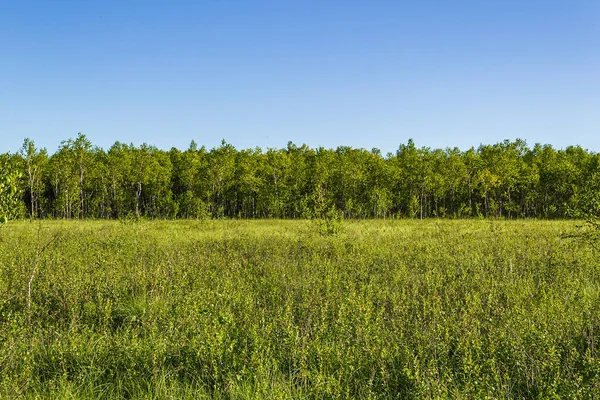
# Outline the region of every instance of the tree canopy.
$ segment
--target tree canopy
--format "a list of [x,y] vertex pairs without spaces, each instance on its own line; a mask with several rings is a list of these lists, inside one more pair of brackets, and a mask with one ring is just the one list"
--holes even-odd
[[336,149],[315,148],[288,143],[287,148],[263,150],[259,148],[238,150],[227,142],[209,150],[192,142],[188,149],[164,151],[150,145],[133,146],[118,142],[106,150],[94,146],[82,133],[75,138],[63,141],[56,152],[50,155],[46,149],[38,149],[33,141],[26,138],[20,152],[0,154],[0,214],[7,218],[120,218],[131,215],[154,218],[306,218],[322,216],[334,211],[346,218],[429,218],[433,217],[568,218],[600,212],[600,155],[575,146],[557,150],[549,145],[536,144],[530,149],[524,140],[506,141],[463,151],[457,148],[435,149],[416,146],[413,140],[399,146],[395,154],[382,155],[378,149],[366,150],[341,146]]

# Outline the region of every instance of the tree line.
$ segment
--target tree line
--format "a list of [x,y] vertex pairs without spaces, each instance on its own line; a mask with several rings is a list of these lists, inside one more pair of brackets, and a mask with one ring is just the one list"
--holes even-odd
[[[47,150],[37,148],[33,140],[25,139],[19,152],[0,154],[0,204],[11,217],[80,219],[85,218],[116,219],[130,216],[157,218],[309,218],[334,214],[348,218],[456,218],[479,217],[520,218],[565,218],[589,215],[600,210],[600,155],[575,146],[558,150],[549,145],[535,144],[531,149],[521,138],[462,151],[457,148],[436,149],[416,147],[412,139],[385,156],[377,149],[367,150],[341,146],[336,149],[315,148],[288,143],[287,148],[263,150],[259,148],[239,150],[227,142],[209,150],[192,142],[187,150],[172,149],[168,152],[146,144],[137,146],[117,142],[107,150],[94,146],[82,133],[75,138],[63,141],[56,152],[50,155]],[[10,191],[2,192],[5,179],[15,183]]]

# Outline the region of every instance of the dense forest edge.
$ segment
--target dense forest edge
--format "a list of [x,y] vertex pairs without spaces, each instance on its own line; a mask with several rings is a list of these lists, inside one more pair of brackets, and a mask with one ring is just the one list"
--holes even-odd
[[84,134],[78,134],[76,138],[63,141],[54,154],[36,147],[34,140],[26,139],[18,152],[0,154],[0,216],[1,220],[18,218],[113,219],[132,217],[165,218],[279,218],[290,219],[332,216],[347,218],[467,218],[471,217],[516,218],[576,218],[597,213],[600,208],[600,155],[577,146],[558,150],[549,145],[536,144],[530,148],[524,140],[506,141],[463,151],[457,148],[435,149],[416,146],[412,139],[400,145],[396,153],[383,154],[377,149],[367,150],[341,146],[336,149],[315,148],[288,143],[287,148],[263,150],[259,148],[239,150],[223,140],[220,146],[209,150],[192,142],[187,150],[172,148],[169,152],[146,144],[137,146],[117,142],[107,150],[94,146]]

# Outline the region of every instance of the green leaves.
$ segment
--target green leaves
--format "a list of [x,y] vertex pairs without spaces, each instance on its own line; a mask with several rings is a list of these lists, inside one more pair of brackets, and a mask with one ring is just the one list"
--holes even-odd
[[20,193],[17,183],[18,179],[23,175],[17,171],[8,171],[8,168],[4,167],[0,167],[0,223],[6,223],[9,218],[14,218],[20,215],[20,209],[23,207],[19,197]]
[[[538,144],[530,149],[523,140],[505,141],[463,151],[457,148],[436,149],[416,146],[412,140],[400,146],[396,154],[340,146],[336,149],[300,147],[290,142],[286,148],[264,150],[260,148],[238,150],[228,142],[209,150],[192,143],[187,151],[172,149],[168,152],[146,144],[139,145],[116,143],[107,151],[95,147],[80,133],[77,138],[63,141],[57,152],[49,157],[45,149],[37,149],[32,140],[26,139],[19,153],[0,155],[3,212],[8,219],[23,215],[26,207],[31,218],[49,216],[63,218],[118,218],[133,213],[140,217],[161,218],[275,218],[292,219],[321,217],[331,208],[339,210],[344,218],[461,218],[465,217],[518,218],[567,218],[600,212],[600,155],[575,147],[560,150]],[[19,199],[18,204],[7,204],[12,197]]]

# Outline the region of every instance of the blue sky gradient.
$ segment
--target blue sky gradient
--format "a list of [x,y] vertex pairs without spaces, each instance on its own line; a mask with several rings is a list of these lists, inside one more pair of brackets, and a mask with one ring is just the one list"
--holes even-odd
[[62,141],[83,132],[94,144],[108,149],[115,141],[138,144],[145,142],[164,149],[187,148],[192,139],[209,148],[218,146],[223,138],[237,147],[285,147],[288,141],[313,147],[345,145],[392,152],[412,137],[417,146],[441,147],[457,146],[462,149],[519,137],[531,145],[539,141],[560,148],[577,144],[597,153],[600,149],[600,1],[519,0],[459,1],[211,0],[202,1],[78,0],[0,1],[0,151],[17,152],[26,136],[53,153]]

